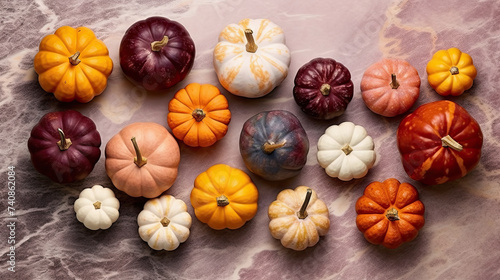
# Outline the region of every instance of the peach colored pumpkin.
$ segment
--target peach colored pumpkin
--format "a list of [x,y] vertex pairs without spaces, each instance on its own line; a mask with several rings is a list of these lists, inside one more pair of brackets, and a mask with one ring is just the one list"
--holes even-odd
[[387,117],[393,117],[404,113],[410,109],[419,97],[419,93],[421,81],[417,70],[405,60],[386,58],[370,66],[365,72],[361,81],[361,89],[362,97],[367,107],[375,113]]
[[124,192],[133,197],[140,197],[153,198],[158,196],[171,187],[176,179],[178,172],[178,167],[180,160],[180,150],[177,142],[164,126],[151,122],[145,122],[143,123],[134,123],[127,126],[109,140],[106,146],[105,153],[106,157],[105,164],[106,172],[112,181],[116,188]]

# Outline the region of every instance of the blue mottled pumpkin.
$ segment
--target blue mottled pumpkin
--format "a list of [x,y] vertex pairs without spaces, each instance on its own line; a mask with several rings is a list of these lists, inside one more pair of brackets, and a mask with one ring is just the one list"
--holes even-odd
[[244,124],[240,135],[239,146],[241,155],[248,169],[253,173],[267,180],[275,181],[287,179],[297,175],[306,163],[309,149],[309,141],[307,135],[298,118],[290,112],[284,110],[263,111],[248,119]]

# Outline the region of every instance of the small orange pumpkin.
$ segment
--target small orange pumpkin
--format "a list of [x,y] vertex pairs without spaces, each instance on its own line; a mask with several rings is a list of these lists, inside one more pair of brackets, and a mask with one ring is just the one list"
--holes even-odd
[[107,85],[107,80],[113,69],[113,63],[106,46],[101,40],[97,39],[92,30],[86,27],[73,28],[68,26],[62,26],[56,30],[54,34],[49,34],[42,39],[39,46],[39,52],[35,55],[34,62],[34,69],[38,75],[38,79],[41,86],[45,91],[53,93],[56,99],[65,102],[70,102],[74,100],[85,103],[90,101],[96,96],[102,93]]
[[210,227],[218,230],[227,228],[232,229],[238,229],[254,217],[257,211],[258,203],[258,191],[251,179],[246,173],[239,169],[223,164],[217,164],[209,168],[195,179],[194,186],[190,195],[190,200],[196,216],[201,222],[205,223]]
[[133,197],[138,197],[155,198],[171,187],[176,179],[178,172],[178,166],[180,162],[180,151],[177,142],[168,131],[166,128],[156,123],[148,122],[143,123],[134,123],[127,126],[109,140],[106,146],[105,153],[106,157],[105,164],[106,172],[112,181],[115,187]]
[[194,147],[205,147],[210,146],[225,136],[228,130],[228,125],[231,119],[231,113],[228,107],[228,102],[225,96],[221,94],[218,88],[209,84],[190,83],[185,88],[178,91],[170,102],[168,107],[169,111],[167,118],[168,124],[176,138],[184,142],[186,145]]
[[401,183],[396,179],[390,178],[382,182],[374,182],[370,184],[365,188],[364,193],[357,201],[355,207],[357,215],[356,222],[357,228],[363,233],[367,241],[374,244],[381,244],[386,247],[392,249],[396,248],[406,242],[413,240],[418,234],[419,230],[423,227],[425,222],[424,217],[425,206],[419,199],[418,191],[409,183]]

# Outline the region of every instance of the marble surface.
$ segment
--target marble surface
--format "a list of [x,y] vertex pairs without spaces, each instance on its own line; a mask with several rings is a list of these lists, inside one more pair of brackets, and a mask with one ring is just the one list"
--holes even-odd
[[[497,87],[500,76],[498,69],[500,36],[500,2],[495,0],[471,1],[448,0],[436,1],[247,1],[210,0],[128,1],[21,0],[0,2],[2,17],[0,31],[0,125],[2,154],[0,200],[0,279],[500,279],[500,273],[500,182],[500,161],[496,151],[500,146],[500,100]],[[292,57],[289,74],[282,84],[266,97],[250,100],[222,92],[228,99],[233,116],[226,136],[211,148],[190,148],[181,144],[181,161],[178,180],[167,193],[185,201],[193,220],[190,238],[173,252],[151,250],[138,236],[136,218],[147,199],[129,197],[113,187],[104,170],[104,153],[89,177],[82,181],[66,185],[55,184],[36,172],[32,166],[26,144],[31,129],[46,112],[73,108],[95,120],[104,144],[126,124],[149,120],[167,126],[168,103],[176,91],[191,82],[210,83],[222,89],[213,70],[212,53],[219,33],[228,23],[235,23],[244,18],[269,18],[283,28]],[[466,108],[480,124],[485,139],[481,161],[473,171],[458,181],[431,187],[412,181],[403,170],[396,147],[396,128],[403,117],[385,118],[371,113],[362,102],[359,86],[362,75],[368,66],[384,57],[406,58],[417,69],[422,79],[420,96],[415,106],[444,98],[436,94],[426,82],[425,65],[435,51],[457,46],[472,56],[479,73],[472,88],[460,97],[449,98]],[[311,144],[307,164],[298,176],[281,182],[268,182],[251,175],[260,192],[258,213],[242,229],[215,231],[198,221],[189,202],[189,196],[195,177],[211,165],[223,163],[246,170],[238,149],[238,140],[243,122],[258,112],[277,108],[289,110],[299,117],[308,134]],[[33,64],[39,41],[62,25],[87,26],[107,45],[115,65],[105,92],[87,104],[61,103],[39,86]],[[192,71],[184,81],[164,93],[149,93],[130,84],[124,77],[119,66],[118,47],[125,30],[133,23],[154,15],[160,15],[179,21],[188,29],[198,49]],[[355,226],[354,203],[369,182],[386,180],[390,176],[416,185],[426,208],[426,224],[415,240],[395,250],[369,244]],[[331,228],[315,247],[299,252],[286,249],[269,234],[267,208],[281,190],[299,185],[313,186],[330,210]],[[344,64],[351,72],[356,94],[343,115],[331,121],[316,121],[303,114],[293,100],[292,91],[295,72],[314,57],[331,57]],[[316,160],[317,140],[327,127],[345,121],[351,121],[366,127],[376,145],[377,161],[365,178],[345,182],[328,177]],[[99,231],[90,231],[76,220],[73,204],[82,189],[99,184],[113,189],[121,203],[119,219],[110,229]],[[8,166],[15,166],[15,272],[9,271],[9,227],[7,176]]]

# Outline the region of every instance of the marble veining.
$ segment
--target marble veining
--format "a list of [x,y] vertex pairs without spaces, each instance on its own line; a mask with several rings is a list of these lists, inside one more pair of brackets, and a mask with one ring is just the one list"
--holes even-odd
[[[173,0],[163,1],[143,0],[129,1],[22,0],[1,2],[0,47],[0,143],[3,159],[0,171],[3,184],[0,190],[0,279],[500,279],[500,222],[500,159],[495,151],[500,148],[500,100],[497,96],[500,31],[500,2],[493,0],[467,2],[456,0],[430,1],[382,1],[321,1]],[[167,126],[168,103],[175,92],[191,82],[210,83],[219,87],[228,99],[232,115],[228,134],[211,148],[193,148],[180,144],[181,160],[177,181],[167,193],[185,201],[193,220],[190,238],[173,252],[154,251],[139,237],[136,219],[147,199],[132,198],[113,187],[104,170],[104,153],[91,174],[85,180],[66,185],[56,184],[36,172],[32,166],[26,144],[31,129],[46,112],[73,108],[94,120],[103,140],[102,150],[109,139],[127,124],[140,121],[151,121]],[[419,72],[422,82],[419,99],[411,110],[422,104],[441,99],[449,99],[465,107],[480,124],[485,138],[481,161],[475,169],[462,179],[439,186],[425,186],[408,178],[402,167],[396,145],[395,131],[403,117],[385,118],[371,113],[361,99],[359,85],[364,69],[384,56],[407,59]],[[256,113],[277,108],[289,110],[301,120],[311,142],[306,166],[298,176],[281,182],[268,182],[249,173],[259,190],[259,208],[255,217],[240,229],[215,231],[198,221],[189,202],[189,196],[195,177],[213,164],[224,163],[247,171],[239,154],[238,141],[242,124]],[[220,86],[212,65],[213,50],[220,32],[228,23],[235,23],[244,18],[268,18],[283,28],[292,57],[288,77],[267,97],[251,100],[231,95]],[[88,104],[61,103],[39,86],[32,64],[41,38],[63,25],[88,26],[107,46],[115,66],[106,90]],[[118,50],[122,36],[131,24],[156,14],[180,21],[190,33],[196,45],[196,56],[193,69],[185,80],[164,93],[149,93],[127,81],[120,70]],[[354,203],[371,181],[382,181],[390,177],[416,185],[426,209],[426,224],[415,240],[395,250],[369,244],[356,228]],[[314,188],[330,209],[331,229],[315,247],[299,252],[286,249],[269,234],[267,208],[281,190],[307,184]],[[355,88],[355,94],[344,115],[330,121],[316,121],[301,112],[292,97],[293,80],[298,69],[314,57],[332,57],[350,69]],[[375,165],[364,178],[345,182],[328,177],[316,161],[317,141],[327,127],[349,120],[365,127],[374,140],[377,158]],[[427,62],[436,50],[457,46],[473,57],[478,73],[473,87],[460,97],[446,98],[437,95],[427,83],[425,69]],[[120,218],[108,230],[90,231],[77,221],[72,207],[80,191],[95,184],[112,188],[120,202]],[[9,166],[15,166],[15,272],[9,271],[9,227],[7,176]]]

